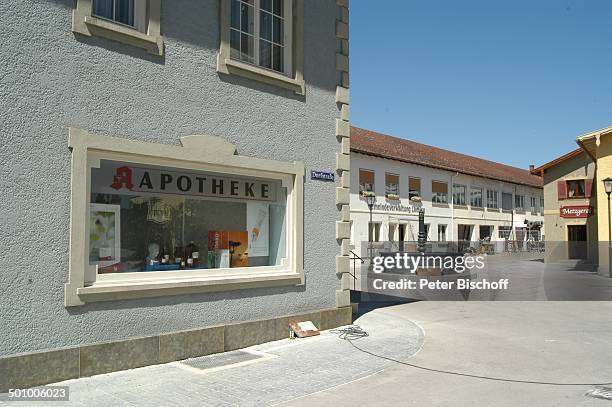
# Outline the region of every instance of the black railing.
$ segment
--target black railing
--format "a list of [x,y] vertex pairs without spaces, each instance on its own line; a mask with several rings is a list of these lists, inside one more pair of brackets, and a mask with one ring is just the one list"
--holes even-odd
[[366,261],[358,255],[353,251],[351,249],[350,254],[353,256],[349,258],[353,261],[353,271],[352,273],[348,272],[353,278],[353,291],[357,290],[356,289],[356,261],[359,260],[363,265]]

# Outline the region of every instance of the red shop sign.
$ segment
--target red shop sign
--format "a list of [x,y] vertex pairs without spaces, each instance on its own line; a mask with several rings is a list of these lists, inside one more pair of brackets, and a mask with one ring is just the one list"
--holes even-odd
[[560,216],[563,218],[587,218],[592,215],[593,211],[592,207],[588,205],[582,205],[578,206],[562,206],[560,209]]

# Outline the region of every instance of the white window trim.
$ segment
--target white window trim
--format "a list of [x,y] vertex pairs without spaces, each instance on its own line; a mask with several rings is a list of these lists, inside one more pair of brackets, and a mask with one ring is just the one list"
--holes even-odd
[[[290,30],[292,34],[290,42],[286,42],[285,48],[290,55],[285,54],[285,62],[287,69],[287,75],[252,64],[231,58],[230,36],[231,2],[227,0],[221,0],[220,27],[220,47],[217,59],[217,69],[219,73],[236,75],[259,81],[287,89],[293,90],[296,94],[305,95],[305,84],[303,73],[303,0],[291,0],[293,16],[285,19],[287,26],[284,33],[286,41]],[[254,15],[255,31],[258,32],[259,20],[258,15]],[[254,40],[254,52],[258,52],[259,46]]]
[[[210,136],[188,136],[180,138],[181,146],[164,145],[133,141],[120,138],[98,136],[81,129],[69,128],[69,146],[72,150],[69,281],[65,286],[65,306],[77,306],[89,302],[133,298],[154,297],[198,292],[219,291],[285,285],[304,285],[303,258],[303,194],[305,170],[303,162],[274,161],[236,155],[234,145],[218,137]],[[230,269],[206,269],[182,272],[96,274],[95,266],[90,266],[88,259],[91,176],[91,168],[99,167],[101,158],[180,168],[221,172],[240,175],[278,179],[287,190],[287,255],[278,266],[253,267]]]
[[139,28],[143,27],[143,32],[120,23],[114,22],[110,20],[94,16],[92,13],[92,4],[93,0],[77,0],[76,8],[73,10],[72,23],[72,31],[87,36],[98,36],[144,49],[151,54],[159,55],[163,55],[164,49],[164,43],[160,28],[161,0],[136,0],[136,5],[141,4],[138,7],[139,12],[134,16],[136,26]]

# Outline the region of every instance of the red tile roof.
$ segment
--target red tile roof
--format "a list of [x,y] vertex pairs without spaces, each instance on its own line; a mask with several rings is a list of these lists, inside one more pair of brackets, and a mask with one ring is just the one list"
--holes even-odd
[[350,145],[353,152],[384,158],[436,168],[476,176],[534,187],[542,188],[542,178],[531,174],[528,170],[510,166],[475,157],[462,154],[423,144],[351,126],[351,136]]

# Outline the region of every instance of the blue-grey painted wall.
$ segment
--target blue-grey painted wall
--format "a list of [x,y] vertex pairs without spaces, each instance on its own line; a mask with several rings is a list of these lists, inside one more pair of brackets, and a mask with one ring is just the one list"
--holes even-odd
[[335,184],[305,179],[305,286],[249,290],[97,303],[65,309],[63,288],[68,276],[70,157],[67,141],[68,126],[149,142],[176,144],[179,136],[191,134],[209,134],[221,136],[236,144],[241,155],[283,160],[304,160],[308,169],[333,170],[339,146],[335,137],[335,119],[340,116],[333,96],[340,79],[335,67],[335,54],[340,46],[334,32],[338,9],[334,0],[306,0],[304,10],[304,72],[307,90],[304,98],[284,89],[237,77],[221,76],[216,71],[216,55],[219,45],[219,0],[163,0],[161,26],[165,41],[165,57],[155,57],[139,49],[101,38],[84,37],[71,31],[71,14],[77,0],[20,0],[0,2],[0,24],[2,35],[0,51],[0,153],[2,173],[0,187],[0,355],[4,355],[207,326],[225,322],[257,319],[335,306],[335,290],[339,285],[335,272],[335,256],[339,251],[335,237]]

